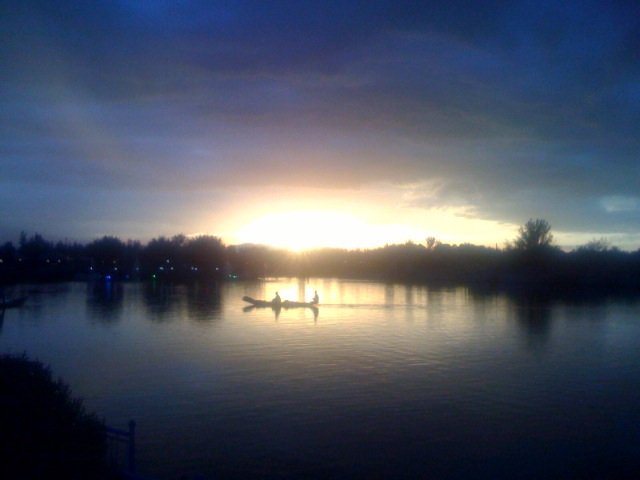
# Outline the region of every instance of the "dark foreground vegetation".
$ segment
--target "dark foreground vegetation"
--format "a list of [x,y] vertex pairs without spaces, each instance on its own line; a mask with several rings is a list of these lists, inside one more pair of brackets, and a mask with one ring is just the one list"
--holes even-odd
[[0,478],[41,479],[63,478],[68,479],[114,479],[120,477],[107,464],[107,439],[103,423],[95,415],[86,413],[80,400],[73,398],[69,387],[62,380],[53,380],[51,370],[39,362],[30,360],[25,356],[12,356],[2,354],[0,358],[0,440]]
[[484,286],[511,287],[536,285],[564,289],[587,288],[640,289],[640,249],[633,252],[622,251],[603,240],[595,240],[568,252],[554,245],[549,224],[544,220],[531,220],[521,227],[518,236],[501,249],[466,244],[456,245],[443,244],[434,238],[427,238],[424,244],[409,242],[368,250],[350,250],[329,248],[298,252],[258,245],[225,246],[218,237],[202,236],[193,238],[177,235],[171,238],[159,237],[144,245],[137,241],[124,241],[107,235],[88,244],[51,243],[38,234],[30,236],[23,233],[17,247],[9,241],[0,247],[0,282],[5,284],[23,282],[83,280],[87,279],[192,281],[241,278],[315,276],[369,279],[411,282],[480,284]]

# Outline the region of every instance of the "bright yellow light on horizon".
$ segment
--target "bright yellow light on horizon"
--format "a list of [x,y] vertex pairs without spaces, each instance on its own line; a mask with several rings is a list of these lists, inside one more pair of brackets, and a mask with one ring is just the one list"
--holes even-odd
[[254,191],[245,199],[237,198],[239,207],[231,213],[227,213],[221,230],[228,233],[221,234],[226,244],[233,245],[248,243],[271,245],[294,250],[328,247],[355,249],[374,249],[389,244],[402,244],[409,241],[424,245],[427,238],[433,236],[443,243],[454,245],[466,243],[491,247],[503,245],[504,241],[514,237],[518,226],[473,217],[466,209],[442,208],[424,208],[414,207],[404,199],[403,189],[363,189],[356,191],[336,191],[299,188],[291,190],[281,189],[274,193],[269,189]]
[[293,211],[268,214],[241,228],[237,235],[239,243],[252,243],[276,246],[296,250],[324,247],[336,247],[350,249],[377,247],[384,243],[388,234],[384,233],[385,228],[381,226],[368,224],[353,215],[340,212],[312,210],[314,211]]

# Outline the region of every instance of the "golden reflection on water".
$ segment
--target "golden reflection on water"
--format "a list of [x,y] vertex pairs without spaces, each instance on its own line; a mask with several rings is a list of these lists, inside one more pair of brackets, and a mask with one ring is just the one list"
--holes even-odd
[[[341,377],[350,375],[357,371],[372,375],[367,381],[374,383],[380,381],[382,372],[392,369],[397,373],[410,368],[450,368],[452,363],[465,362],[467,358],[491,347],[492,333],[482,334],[483,327],[493,332],[497,322],[506,322],[502,306],[496,303],[480,307],[471,302],[467,288],[431,289],[422,285],[404,285],[330,279],[269,279],[258,283],[238,284],[237,291],[230,297],[240,299],[244,294],[257,298],[269,299],[278,292],[283,299],[301,300],[303,291],[306,300],[317,290],[321,298],[316,317],[311,309],[293,309],[276,312],[271,309],[252,309],[242,317],[242,328],[234,330],[234,337],[226,340],[236,345],[238,352],[253,351],[252,355],[233,355],[235,361],[241,357],[244,367],[255,362],[261,370],[297,378],[311,373]],[[473,308],[485,308],[484,315],[492,318],[490,326],[468,322]]]

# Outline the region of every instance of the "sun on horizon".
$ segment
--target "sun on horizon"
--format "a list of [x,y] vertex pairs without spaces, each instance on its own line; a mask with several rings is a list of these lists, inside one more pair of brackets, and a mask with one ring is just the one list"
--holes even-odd
[[[304,211],[290,211],[267,214],[253,221],[240,229],[237,234],[238,243],[254,243],[286,248],[295,251],[328,247],[351,249],[362,249],[378,247],[387,243],[395,243],[397,235],[415,235],[417,232],[398,231],[397,227],[393,228],[383,225],[367,223],[355,215],[342,212],[323,210],[308,210]],[[401,241],[406,241],[411,238],[405,238]]]
[[475,219],[461,216],[456,210],[396,208],[377,209],[372,201],[367,211],[362,205],[344,210],[334,209],[282,209],[256,216],[233,228],[234,234],[225,236],[232,244],[251,243],[285,248],[294,251],[298,251],[318,248],[373,249],[393,244],[403,244],[409,241],[419,244],[425,244],[427,237],[434,237],[444,244],[457,244],[468,243],[490,247],[495,247],[515,235],[517,226],[489,220]]

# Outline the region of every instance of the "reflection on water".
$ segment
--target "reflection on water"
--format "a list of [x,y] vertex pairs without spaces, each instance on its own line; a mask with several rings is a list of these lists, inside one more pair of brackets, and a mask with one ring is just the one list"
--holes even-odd
[[187,289],[187,314],[189,318],[200,321],[207,321],[219,318],[221,314],[221,287],[217,284],[213,283],[211,284],[196,284]]
[[124,288],[122,283],[112,282],[105,282],[87,283],[87,291],[86,302],[92,320],[106,322],[113,322],[117,321],[121,318],[123,307]]
[[[164,480],[203,474],[207,478],[618,478],[640,470],[640,414],[638,409],[640,364],[640,304],[636,298],[569,299],[446,288],[313,278],[191,285],[98,283],[70,284],[61,289],[33,292],[25,309],[5,312],[0,333],[1,351],[25,352],[44,361],[69,382],[88,407],[118,427],[134,417],[138,424],[139,472]],[[276,291],[286,300],[307,301],[316,289],[321,297],[319,309],[247,308],[242,296],[271,300]]]
[[149,285],[144,285],[143,292],[148,317],[154,321],[160,321],[165,318],[171,318],[169,315],[173,310],[177,297],[174,293],[175,287],[171,284],[158,284],[152,281]]
[[147,316],[152,320],[158,322],[170,321],[183,317],[200,321],[207,321],[217,319],[221,316],[221,287],[218,283],[181,285],[167,284],[154,281],[137,287],[141,290]]
[[552,317],[551,310],[551,305],[546,302],[533,300],[529,301],[526,300],[516,307],[516,314],[518,322],[528,340],[528,344],[533,347],[542,345],[548,340],[551,329],[551,321]]

